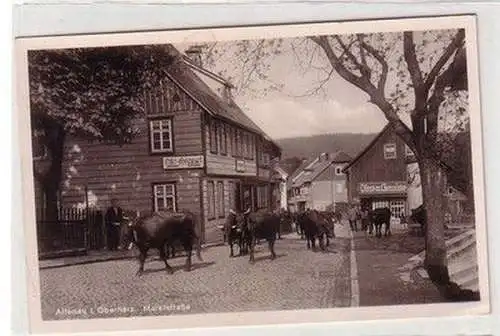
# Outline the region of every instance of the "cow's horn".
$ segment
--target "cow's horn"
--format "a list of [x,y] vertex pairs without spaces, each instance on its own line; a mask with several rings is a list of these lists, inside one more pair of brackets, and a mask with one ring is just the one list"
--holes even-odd
[[246,215],[250,213],[250,209],[248,209],[243,213]]

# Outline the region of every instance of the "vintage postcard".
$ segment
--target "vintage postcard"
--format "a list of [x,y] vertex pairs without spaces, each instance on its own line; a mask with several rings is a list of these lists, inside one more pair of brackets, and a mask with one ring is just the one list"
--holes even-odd
[[33,332],[93,331],[218,326],[341,321],[485,314],[489,312],[486,229],[475,16],[459,16],[303,24],[29,38],[16,39],[17,112],[20,119],[30,319]]

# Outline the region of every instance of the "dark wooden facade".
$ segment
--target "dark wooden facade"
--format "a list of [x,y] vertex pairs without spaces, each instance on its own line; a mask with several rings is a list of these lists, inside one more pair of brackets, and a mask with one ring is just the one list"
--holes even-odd
[[[226,102],[200,83],[200,78],[184,66],[173,75],[169,74],[155,90],[145,94],[144,114],[138,117],[133,124],[140,131],[132,143],[121,146],[99,142],[91,142],[76,138],[67,139],[63,169],[64,173],[60,201],[62,207],[83,207],[87,204],[95,209],[105,209],[112,198],[117,199],[124,209],[142,214],[164,209],[191,211],[198,216],[203,239],[207,243],[222,242],[222,232],[216,227],[225,221],[230,209],[238,209],[271,207],[272,186],[269,162],[272,158],[281,156],[279,148],[262,133],[249,119],[236,107]],[[42,202],[37,202],[38,209]]]
[[394,217],[400,217],[408,213],[407,198],[407,190],[408,186],[407,179],[407,158],[412,155],[407,149],[405,144],[400,137],[395,134],[390,126],[386,126],[368,146],[354,159],[343,169],[347,174],[348,199],[351,204],[358,204],[363,207],[374,208],[388,206],[391,208]]

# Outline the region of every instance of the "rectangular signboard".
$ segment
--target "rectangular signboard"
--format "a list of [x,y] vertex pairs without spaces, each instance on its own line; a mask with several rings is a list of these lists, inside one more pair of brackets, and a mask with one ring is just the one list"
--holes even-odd
[[204,168],[204,159],[203,155],[198,155],[196,156],[175,156],[163,157],[163,166],[165,170],[174,169],[181,169]]
[[386,194],[405,193],[407,190],[407,185],[406,181],[392,181],[388,182],[367,182],[359,183],[359,190],[360,194],[364,195],[369,194]]

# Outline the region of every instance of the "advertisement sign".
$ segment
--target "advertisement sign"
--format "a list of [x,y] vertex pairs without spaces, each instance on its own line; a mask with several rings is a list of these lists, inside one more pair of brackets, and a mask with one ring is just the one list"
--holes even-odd
[[364,195],[369,194],[395,194],[406,193],[407,189],[407,185],[406,181],[392,181],[388,182],[367,182],[359,183],[359,190],[360,194]]
[[177,156],[163,157],[163,166],[165,170],[174,169],[183,169],[204,168],[204,159],[203,155],[198,155],[196,156]]

